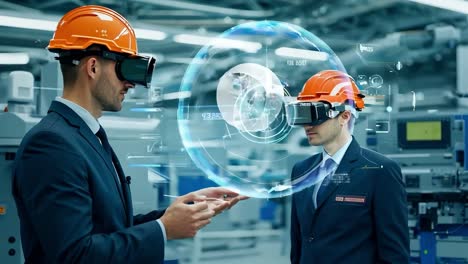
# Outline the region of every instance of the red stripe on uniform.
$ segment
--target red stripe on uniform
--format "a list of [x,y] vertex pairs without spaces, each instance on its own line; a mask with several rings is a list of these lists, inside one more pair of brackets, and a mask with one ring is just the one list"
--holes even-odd
[[346,202],[350,202],[365,203],[365,198],[363,197],[345,197],[344,200]]

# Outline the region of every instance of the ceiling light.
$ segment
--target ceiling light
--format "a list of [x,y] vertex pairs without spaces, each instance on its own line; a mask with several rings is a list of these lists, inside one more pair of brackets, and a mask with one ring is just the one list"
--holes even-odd
[[408,0],[410,1],[418,3],[435,7],[452,11],[461,13],[468,14],[468,2],[463,0]]
[[323,52],[303,49],[292,48],[286,47],[281,47],[277,49],[276,48],[275,53],[276,55],[284,57],[291,57],[295,58],[312,60],[323,61],[327,61],[329,57],[328,53]]
[[135,33],[137,37],[137,38],[151,40],[164,40],[167,36],[167,34],[163,32],[154,30],[142,29],[135,28]]
[[47,31],[55,31],[57,24],[57,22],[53,21],[34,19],[16,17],[8,16],[4,16],[0,15],[0,26],[12,27],[19,28],[31,29]]
[[187,34],[180,34],[173,37],[174,41],[180,43],[196,45],[204,46],[205,45],[209,45],[214,47],[225,48],[233,48],[243,50],[250,53],[255,53],[262,48],[262,44],[257,42],[239,40],[223,38],[215,37],[203,36]]
[[[57,26],[57,22],[50,20],[34,19],[17,17],[0,15],[0,26],[29,29],[47,31],[55,31]],[[166,33],[159,31],[155,30],[141,29],[135,28],[135,33],[138,39],[157,40],[163,40],[167,37]]]

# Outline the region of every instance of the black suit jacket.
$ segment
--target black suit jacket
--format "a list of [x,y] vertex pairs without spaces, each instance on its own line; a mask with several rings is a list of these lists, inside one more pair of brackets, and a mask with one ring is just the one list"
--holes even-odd
[[[312,197],[314,185],[293,195],[291,217],[291,262],[304,264],[317,263],[332,264],[344,263],[349,264],[394,263],[409,263],[409,235],[407,219],[407,211],[406,192],[402,179],[401,170],[395,162],[373,151],[361,148],[354,138],[345,154],[324,194],[326,198],[314,208]],[[293,179],[303,175],[319,164],[322,158],[322,154],[317,154],[295,165],[292,172]]]
[[113,152],[114,169],[111,158],[106,154],[98,139],[82,119],[72,110],[64,104],[54,101],[51,105],[48,115],[26,134],[18,150],[13,171],[13,193],[16,203],[20,220],[22,244],[26,263],[162,263],[164,256],[164,238],[160,226],[155,220],[162,215],[163,211],[154,211],[146,215],[133,216],[130,188],[124,179],[124,174],[117,158]]

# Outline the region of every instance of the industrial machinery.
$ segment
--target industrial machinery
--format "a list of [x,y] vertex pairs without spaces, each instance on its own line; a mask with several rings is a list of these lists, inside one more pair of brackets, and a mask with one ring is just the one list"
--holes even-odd
[[33,77],[31,73],[20,71],[12,72],[2,80],[4,85],[8,86],[7,105],[4,112],[0,112],[0,122],[1,126],[0,135],[0,230],[0,258],[4,264],[15,264],[22,263],[23,259],[21,247],[21,243],[18,217],[15,203],[11,191],[11,171],[17,148],[26,132],[41,119],[32,117],[27,106],[31,105],[34,97],[33,86]]
[[377,133],[373,131],[368,131],[367,140],[367,146],[398,162],[401,167],[408,194],[408,208],[412,258],[417,259],[419,263],[436,263],[436,257],[443,263],[454,263],[453,261],[463,261],[455,263],[467,263],[468,255],[466,249],[468,245],[468,191],[468,157],[466,140],[467,136],[466,123],[468,115],[457,115],[432,111],[428,112],[402,112],[392,116],[389,133]]

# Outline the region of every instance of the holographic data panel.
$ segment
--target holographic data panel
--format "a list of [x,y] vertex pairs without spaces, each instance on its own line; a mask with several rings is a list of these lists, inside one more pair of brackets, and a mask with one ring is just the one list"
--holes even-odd
[[295,25],[273,21],[263,21],[242,24],[232,28],[214,38],[198,52],[187,69],[181,85],[181,94],[190,96],[179,99],[178,120],[179,130],[184,146],[196,165],[212,180],[220,185],[234,189],[245,195],[262,198],[271,198],[289,195],[315,183],[307,174],[291,180],[289,172],[270,176],[271,169],[285,161],[288,156],[286,145],[292,128],[287,124],[284,108],[285,104],[296,98],[306,80],[319,71],[328,69],[345,70],[340,61],[328,45],[312,33]]

